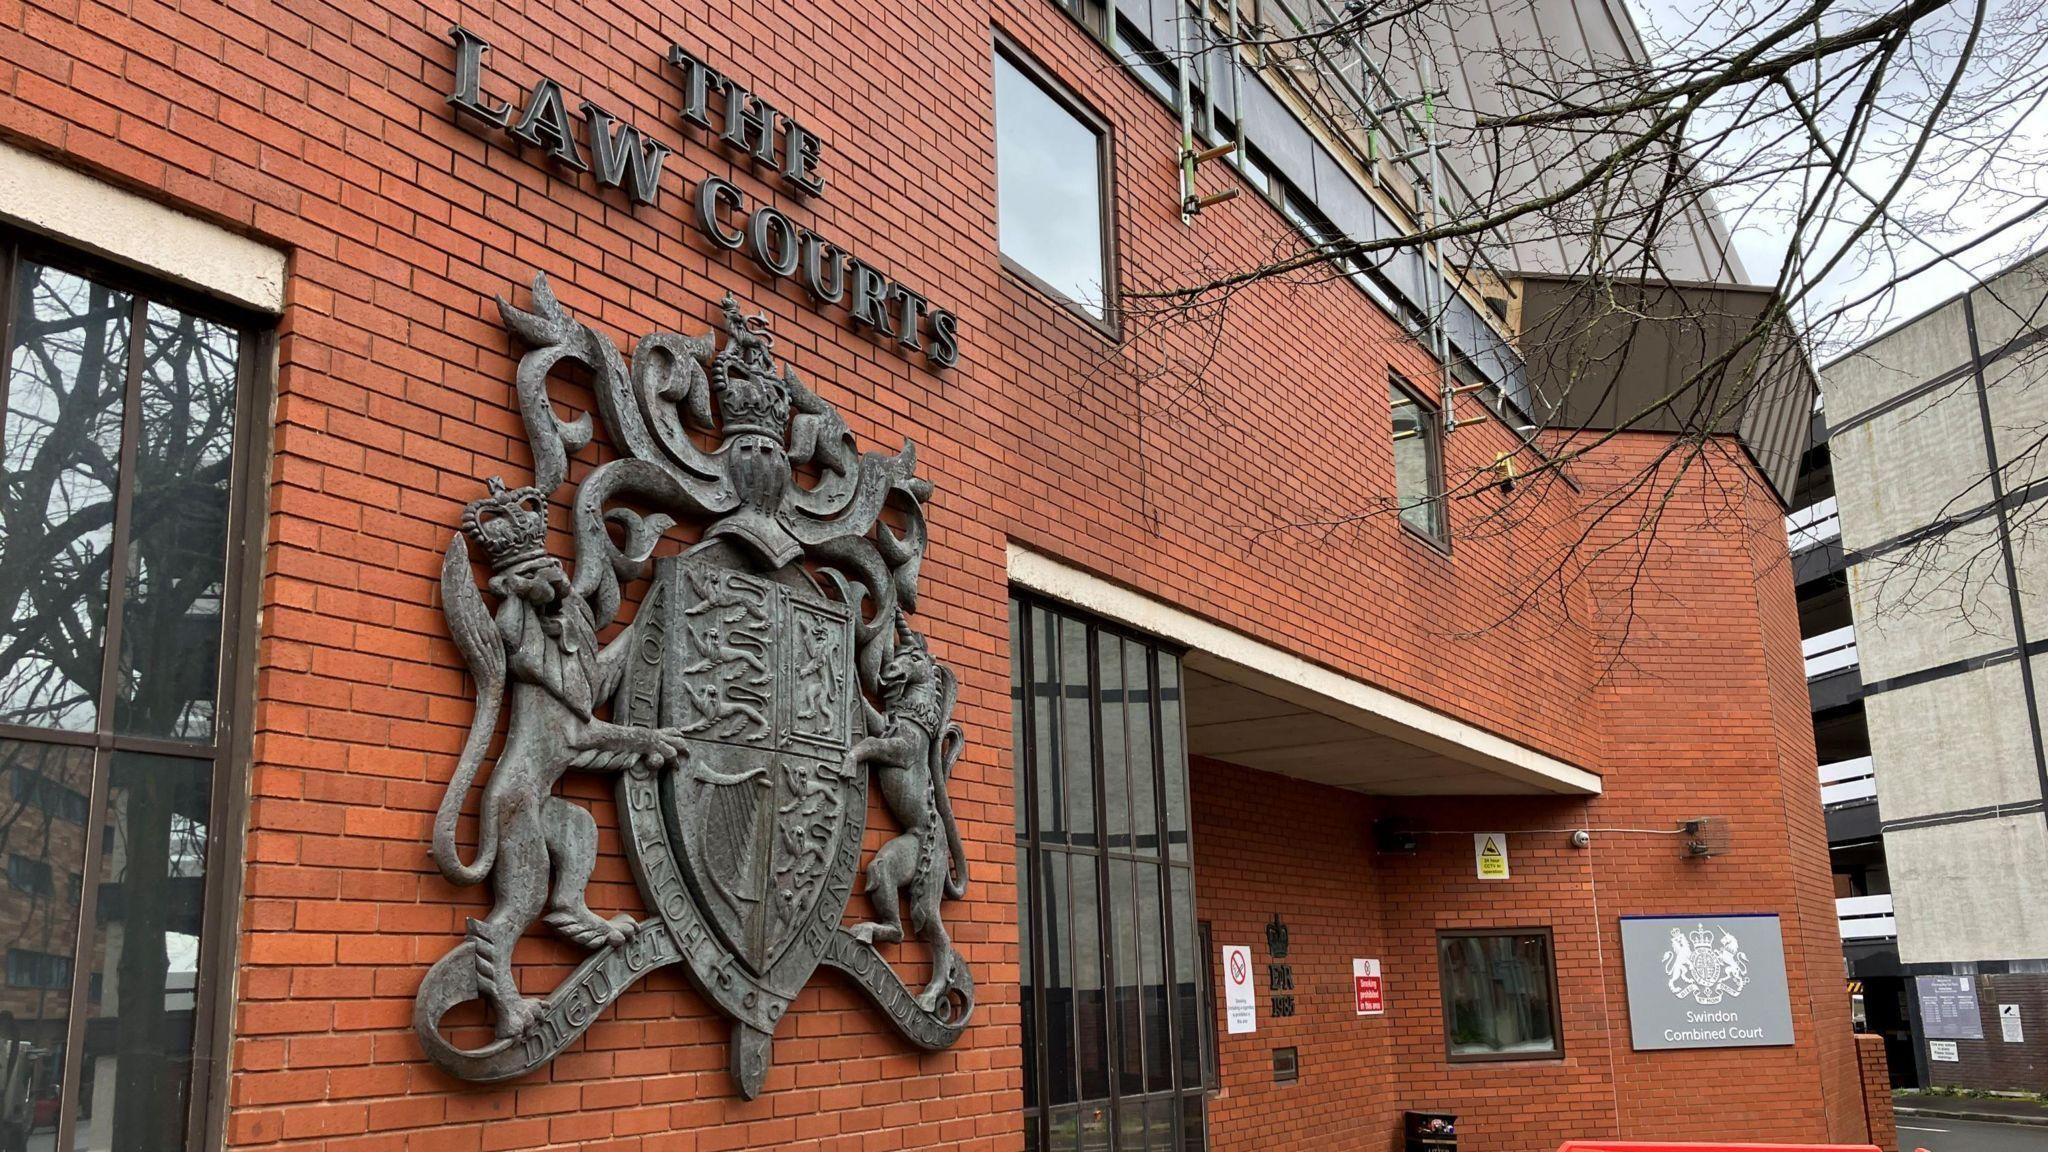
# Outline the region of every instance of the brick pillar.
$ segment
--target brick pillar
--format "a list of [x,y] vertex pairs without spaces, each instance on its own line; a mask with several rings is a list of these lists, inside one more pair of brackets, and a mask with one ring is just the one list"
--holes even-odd
[[1855,1038],[1864,1099],[1864,1108],[1869,1142],[1885,1152],[1896,1152],[1899,1146],[1893,1110],[1890,1082],[1883,1038],[1872,1034],[1858,1034]]

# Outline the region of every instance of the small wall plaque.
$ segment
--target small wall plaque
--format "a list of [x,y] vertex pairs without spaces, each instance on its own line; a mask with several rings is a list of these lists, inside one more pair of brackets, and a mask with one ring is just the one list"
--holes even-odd
[[1273,1080],[1277,1083],[1296,1082],[1299,1078],[1299,1067],[1298,1048],[1293,1046],[1273,1049]]

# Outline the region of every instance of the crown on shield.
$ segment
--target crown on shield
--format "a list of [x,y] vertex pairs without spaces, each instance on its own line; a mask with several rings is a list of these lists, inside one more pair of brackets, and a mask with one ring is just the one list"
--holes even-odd
[[526,487],[508,490],[500,477],[488,479],[489,495],[469,503],[465,508],[461,526],[463,531],[484,553],[494,572],[500,572],[544,558],[547,529],[545,496],[536,488]]
[[771,351],[774,343],[766,314],[744,315],[730,293],[721,303],[728,340],[716,359],[714,384],[718,395],[723,435],[728,438],[746,434],[766,435],[780,441],[785,433],[792,404],[788,387],[777,376]]
[[1689,935],[1689,942],[1696,948],[1710,948],[1714,946],[1716,941],[1714,932],[1699,924]]

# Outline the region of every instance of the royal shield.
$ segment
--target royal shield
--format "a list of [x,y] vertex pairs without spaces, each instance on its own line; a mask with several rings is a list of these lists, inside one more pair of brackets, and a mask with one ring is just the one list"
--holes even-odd
[[818,957],[798,958],[782,980],[770,979],[807,925],[837,926],[846,901],[822,902],[832,863],[849,842],[857,848],[865,821],[864,790],[845,766],[852,724],[854,671],[852,622],[844,607],[757,577],[684,559],[664,563],[656,578],[669,589],[668,657],[659,726],[688,733],[689,757],[663,788],[664,816],[672,840],[680,848],[686,876],[723,943],[751,974],[793,992],[806,981]]
[[764,1075],[773,1026],[819,965],[850,898],[866,818],[866,773],[845,766],[859,708],[852,617],[846,606],[824,599],[800,574],[783,583],[691,555],[661,560],[640,623],[640,657],[622,685],[618,709],[686,736],[687,757],[656,780],[624,781],[634,854],[650,890],[686,888],[691,900],[655,900],[699,988],[741,1022],[734,1039],[734,1073],[744,1089]]

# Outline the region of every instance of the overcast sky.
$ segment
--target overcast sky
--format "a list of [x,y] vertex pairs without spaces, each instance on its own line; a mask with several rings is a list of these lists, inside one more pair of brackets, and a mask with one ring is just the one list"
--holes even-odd
[[[1927,214],[1945,222],[1949,233],[1915,241],[1903,227],[1891,260],[1846,259],[1808,297],[1816,315],[1849,305],[1842,319],[1815,333],[1815,353],[1823,361],[1954,296],[2031,252],[2048,246],[2048,212],[2042,212],[1949,260],[1935,259],[2019,214],[2028,200],[2048,195],[2048,110],[2037,107],[2013,123],[2006,162],[1991,164],[1974,189],[1960,190],[1939,163],[1922,162],[1932,186],[1908,189],[1898,203],[1900,217]],[[1736,189],[1718,197],[1723,216],[1730,221],[1735,245],[1752,280],[1773,283],[1786,255],[1788,209],[1794,201],[1781,192],[1779,204],[1746,202]],[[1624,0],[1654,53],[1680,46],[1741,0]],[[1993,0],[1989,5],[1993,25],[2002,16],[2039,21],[2035,0]],[[1886,189],[1897,174],[1874,165],[1855,169],[1860,184],[1869,189]],[[1863,0],[1842,5],[1847,21],[1892,7],[1891,0]],[[1970,75],[1973,82],[1996,86],[2009,62],[1988,60]],[[1948,45],[1937,25],[1916,34],[1922,45]],[[1895,115],[1895,132],[1917,132],[1917,125]],[[1930,263],[1935,265],[1888,286],[1896,274]],[[1923,62],[1936,68],[1945,64],[1937,47]],[[2000,42],[1987,33],[1985,44],[2014,43],[2016,36]],[[1960,31],[1962,7],[1957,6],[1955,31]]]

